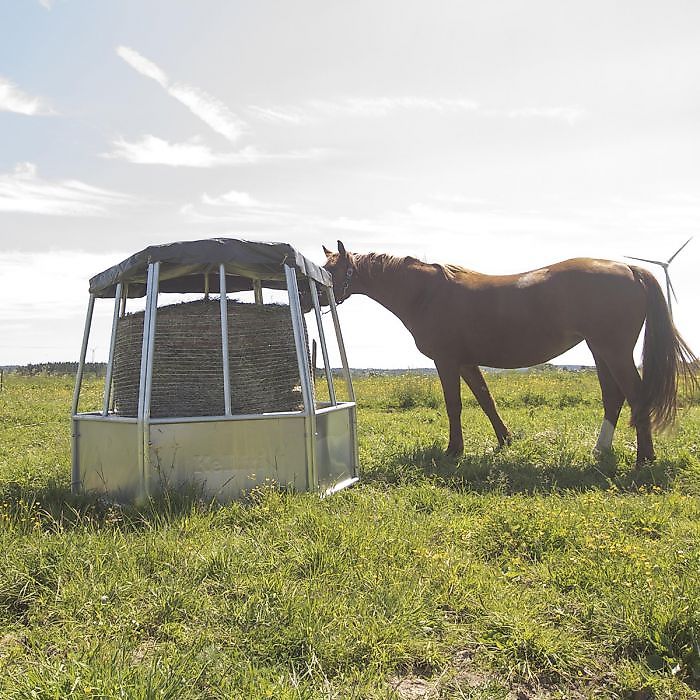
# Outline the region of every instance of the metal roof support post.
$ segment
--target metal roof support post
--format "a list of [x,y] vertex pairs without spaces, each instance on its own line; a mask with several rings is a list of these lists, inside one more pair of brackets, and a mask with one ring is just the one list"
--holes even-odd
[[94,308],[95,294],[90,294],[89,299],[83,337],[75,384],[72,406],[72,457],[71,480],[71,490],[74,494],[78,493],[79,487],[79,468],[77,448],[77,443],[78,435],[77,430],[76,415],[78,411],[80,393],[91,326]]
[[315,463],[315,449],[316,421],[313,388],[308,358],[307,347],[295,268],[285,265],[285,271],[292,324],[294,335],[304,406],[307,467],[307,488],[311,491],[317,491],[318,485]]
[[159,275],[160,262],[148,264],[147,299],[145,311],[141,359],[138,413],[139,465],[142,479],[140,496],[149,497],[150,455],[150,418],[153,362]]
[[264,305],[263,297],[262,286],[261,280],[253,280],[253,284],[255,303],[259,305]]
[[324,368],[329,391],[329,397],[332,405],[337,405],[337,401],[333,382],[332,371],[330,364],[324,330],[322,320],[321,310],[316,283],[314,280],[309,278],[309,283],[318,329],[324,363]]
[[122,298],[120,310],[120,316],[123,317],[126,315],[126,307],[128,295],[128,290],[129,284],[123,284]]
[[224,264],[220,264],[219,269],[220,295],[220,307],[221,329],[222,352],[224,400],[225,416],[232,416],[231,403],[231,390],[230,377],[229,354],[228,317],[227,297],[225,268]]
[[116,287],[110,347],[105,379],[104,396],[102,415],[106,417],[108,415],[111,395],[114,358],[119,314],[122,298],[122,285],[120,282]]
[[341,358],[344,376],[347,387],[349,399],[354,403],[356,400],[352,383],[350,371],[337,312],[337,307],[332,287],[328,287],[328,294],[330,307],[335,329],[337,341]]
[[[352,403],[356,404],[356,400],[344,343],[337,312],[337,307],[334,296],[333,288],[331,285],[327,290],[333,320],[346,384],[349,398]],[[351,410],[351,438],[353,446],[353,455],[354,459],[353,472],[353,477],[357,476],[357,471],[359,464],[359,453],[357,439],[357,414],[355,405]]]

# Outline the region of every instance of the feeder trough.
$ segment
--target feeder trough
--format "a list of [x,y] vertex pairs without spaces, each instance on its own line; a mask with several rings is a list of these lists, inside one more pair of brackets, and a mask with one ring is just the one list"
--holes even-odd
[[[329,274],[286,244],[253,242],[221,238],[149,247],[91,279],[88,309],[72,408],[72,491],[99,494],[120,502],[141,502],[168,489],[195,489],[206,499],[227,502],[264,483],[284,488],[329,494],[357,482],[356,405]],[[101,412],[79,412],[82,380],[96,299],[114,299],[110,347]],[[307,328],[300,301],[300,289],[310,297],[324,365],[325,401],[316,397],[315,372],[309,354]],[[328,298],[347,400],[337,400],[319,298]],[[263,289],[286,290],[285,303],[264,302]],[[127,300],[145,297],[145,310],[127,313]],[[253,291],[251,304],[235,300],[228,295]],[[164,295],[179,294],[178,303],[158,306]]]

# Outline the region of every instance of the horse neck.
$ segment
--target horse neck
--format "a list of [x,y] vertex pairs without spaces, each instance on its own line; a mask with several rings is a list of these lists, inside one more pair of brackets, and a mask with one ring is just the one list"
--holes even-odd
[[388,265],[386,256],[357,255],[356,260],[357,275],[356,286],[356,293],[361,293],[373,299],[393,313],[406,324],[409,325],[416,307],[416,300],[421,294],[426,280],[422,271],[405,260],[398,260]]

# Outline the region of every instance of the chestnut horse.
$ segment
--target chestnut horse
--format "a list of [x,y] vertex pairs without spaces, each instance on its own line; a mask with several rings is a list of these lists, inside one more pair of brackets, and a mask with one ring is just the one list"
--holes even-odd
[[[338,241],[338,253],[324,249],[337,303],[342,303],[353,294],[366,294],[396,315],[412,334],[418,349],[435,363],[442,386],[449,422],[448,456],[463,453],[460,377],[466,382],[489,419],[501,446],[510,442],[511,434],[500,417],[479,367],[520,368],[547,362],[585,340],[593,355],[601,388],[604,417],[595,449],[597,455],[611,448],[614,431],[625,398],[631,407],[632,423],[637,432],[637,466],[655,459],[651,430],[668,426],[675,418],[677,402],[677,380],[681,374],[697,387],[692,367],[697,360],[674,326],[663,293],[653,274],[643,268],[610,261],[584,258],[572,259],[520,274],[491,276],[453,265],[426,264],[412,257],[401,258],[383,254],[352,254]],[[642,379],[634,363],[633,349],[646,319]]]

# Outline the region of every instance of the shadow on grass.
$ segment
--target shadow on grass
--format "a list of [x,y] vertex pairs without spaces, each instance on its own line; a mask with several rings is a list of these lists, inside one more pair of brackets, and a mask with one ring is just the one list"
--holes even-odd
[[35,529],[54,530],[78,528],[117,528],[127,530],[144,530],[175,521],[196,511],[201,512],[211,509],[215,505],[203,499],[201,489],[191,486],[165,491],[140,505],[122,505],[96,495],[73,494],[68,484],[50,480],[46,485],[34,486],[12,482],[0,485],[0,513],[5,521],[21,529]]
[[492,492],[515,494],[551,493],[566,491],[608,490],[612,487],[628,493],[651,488],[669,490],[678,484],[686,483],[691,476],[687,474],[688,465],[684,459],[673,460],[662,459],[638,469],[612,451],[596,460],[592,455],[587,459],[566,450],[548,463],[538,459],[536,455],[529,459],[509,448],[488,450],[477,453],[468,453],[457,459],[446,456],[440,443],[411,445],[388,456],[382,466],[362,474],[363,483],[379,482],[401,484],[423,479],[455,490],[481,493]]

